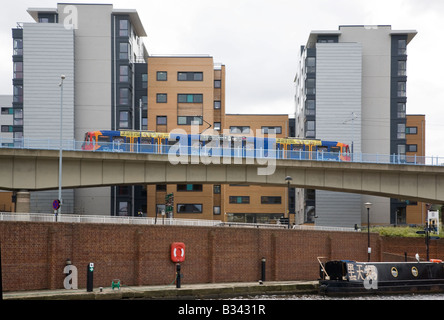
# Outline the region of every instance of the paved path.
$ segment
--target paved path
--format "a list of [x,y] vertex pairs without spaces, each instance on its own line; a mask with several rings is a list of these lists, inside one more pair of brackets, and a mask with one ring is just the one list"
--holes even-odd
[[215,299],[253,295],[270,294],[305,294],[318,292],[318,281],[273,281],[260,284],[257,282],[231,283],[182,284],[180,289],[174,285],[152,286],[121,286],[120,289],[108,287],[100,288],[94,288],[93,292],[87,292],[86,289],[70,290],[65,289],[7,292],[3,293],[3,300],[110,300],[133,299]]

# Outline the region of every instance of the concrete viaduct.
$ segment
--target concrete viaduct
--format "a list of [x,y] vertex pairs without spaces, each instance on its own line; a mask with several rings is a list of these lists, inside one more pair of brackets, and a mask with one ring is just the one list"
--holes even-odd
[[[227,184],[234,183],[263,184],[281,186],[286,185],[285,176],[292,176],[291,186],[333,191],[356,193],[420,201],[439,204],[444,204],[444,166],[438,166],[320,161],[298,160],[276,160],[276,168],[272,175],[258,175],[258,169],[265,166],[250,161],[231,158],[229,163],[213,164],[171,164],[166,154],[155,154],[63,151],[63,159],[62,188],[75,188],[131,184],[194,183]],[[58,168],[59,150],[0,149],[0,189],[22,191],[58,189]]]

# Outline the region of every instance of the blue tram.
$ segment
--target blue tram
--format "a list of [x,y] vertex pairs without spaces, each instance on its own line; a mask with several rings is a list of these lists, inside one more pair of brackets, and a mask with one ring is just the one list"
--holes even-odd
[[349,145],[339,142],[313,139],[285,138],[275,138],[233,135],[198,135],[178,133],[164,133],[149,131],[130,131],[100,130],[86,133],[82,148],[84,150],[113,151],[167,154],[172,146],[176,145],[176,150],[191,155],[205,154],[211,156],[252,157],[274,157],[278,159],[296,159],[350,161],[350,152]]

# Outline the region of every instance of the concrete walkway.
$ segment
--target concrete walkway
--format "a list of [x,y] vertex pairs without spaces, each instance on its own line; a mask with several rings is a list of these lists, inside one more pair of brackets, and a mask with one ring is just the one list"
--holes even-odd
[[87,292],[86,289],[70,290],[62,289],[52,290],[20,291],[3,293],[3,300],[110,300],[133,299],[216,299],[266,294],[268,295],[295,294],[306,294],[318,292],[318,281],[273,281],[260,284],[257,282],[231,283],[182,284],[180,289],[174,285],[152,286],[123,286],[119,289],[110,287],[94,288],[93,292]]

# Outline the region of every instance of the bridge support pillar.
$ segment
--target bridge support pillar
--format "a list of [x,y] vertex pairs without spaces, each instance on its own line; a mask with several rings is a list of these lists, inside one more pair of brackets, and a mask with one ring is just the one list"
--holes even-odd
[[30,192],[27,190],[21,190],[17,192],[16,197],[16,213],[29,213],[30,211]]

